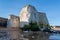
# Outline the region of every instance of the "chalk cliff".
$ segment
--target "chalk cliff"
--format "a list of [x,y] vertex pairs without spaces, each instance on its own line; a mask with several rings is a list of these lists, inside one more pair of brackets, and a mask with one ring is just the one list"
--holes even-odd
[[20,27],[24,27],[24,25],[28,25],[30,22],[34,22],[32,23],[36,22],[38,24],[42,23],[43,24],[49,24],[45,13],[39,12],[37,11],[35,7],[30,5],[27,5],[23,7],[21,11],[19,16],[20,18]]

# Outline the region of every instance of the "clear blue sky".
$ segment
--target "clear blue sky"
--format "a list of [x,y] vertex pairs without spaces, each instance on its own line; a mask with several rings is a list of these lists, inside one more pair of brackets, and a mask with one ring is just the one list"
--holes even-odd
[[60,25],[60,0],[0,0],[0,17],[8,18],[9,14],[13,14],[18,16],[23,6],[27,5],[25,4],[30,4],[34,6],[35,6],[36,9],[40,12],[45,12],[47,16],[48,20],[51,26],[52,25]]

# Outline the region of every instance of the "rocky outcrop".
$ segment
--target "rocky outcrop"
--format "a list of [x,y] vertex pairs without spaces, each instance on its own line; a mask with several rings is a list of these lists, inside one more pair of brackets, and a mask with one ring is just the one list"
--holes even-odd
[[20,21],[18,20],[20,20],[18,16],[12,15],[10,15],[7,22],[7,26],[8,28],[11,27],[19,27],[20,25]]
[[21,11],[20,14],[20,27],[24,27],[24,25],[28,25],[30,22],[34,22],[32,23],[36,22],[38,24],[42,23],[45,24],[49,24],[45,13],[39,12],[36,10],[34,6],[28,5],[26,6],[24,6]]

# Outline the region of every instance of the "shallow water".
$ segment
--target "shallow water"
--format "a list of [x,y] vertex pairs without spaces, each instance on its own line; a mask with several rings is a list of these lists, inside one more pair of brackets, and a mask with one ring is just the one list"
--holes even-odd
[[54,34],[50,34],[49,39],[52,40],[60,40],[60,34],[58,34],[52,33]]
[[52,33],[40,32],[25,32],[19,33],[21,32],[12,31],[11,33],[11,30],[9,34],[9,32],[0,32],[0,40],[14,40],[12,39],[16,38],[16,40],[60,40],[60,34],[58,33]]

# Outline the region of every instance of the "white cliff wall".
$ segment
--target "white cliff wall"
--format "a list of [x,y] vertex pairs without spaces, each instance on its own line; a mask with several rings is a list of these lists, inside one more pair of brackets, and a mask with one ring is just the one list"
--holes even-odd
[[20,23],[20,21],[18,20],[20,20],[18,16],[12,15],[10,15],[8,19],[7,26],[8,27],[19,27]]
[[20,27],[23,27],[24,25],[28,25],[30,21],[31,22],[32,20],[32,22],[36,22],[36,17],[35,19],[36,14],[35,13],[37,12],[33,6],[29,5],[28,5],[24,7],[23,7],[20,13]]
[[49,24],[46,14],[42,12],[37,12],[38,14],[37,13],[38,19],[38,23],[40,24],[44,24],[45,25]]
[[32,23],[37,22],[37,24],[41,24],[39,23],[44,24],[49,24],[45,13],[39,12],[35,9],[36,8],[30,5],[26,5],[28,6],[24,6],[21,11],[19,17],[20,15],[20,27],[24,27],[24,25],[28,25],[30,22],[34,22]]

